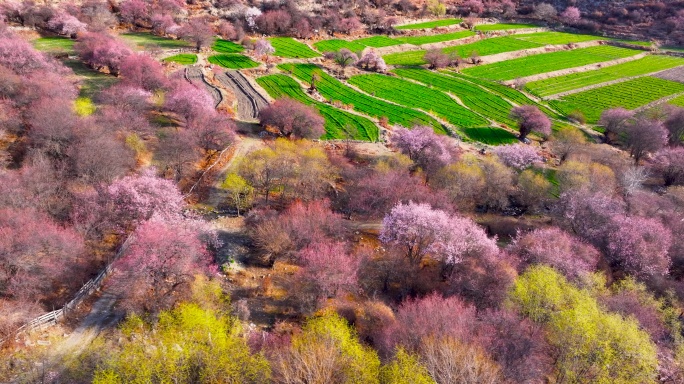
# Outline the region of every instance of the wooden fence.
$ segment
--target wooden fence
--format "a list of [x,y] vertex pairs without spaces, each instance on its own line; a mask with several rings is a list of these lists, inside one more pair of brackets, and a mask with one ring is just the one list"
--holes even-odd
[[0,339],[0,346],[12,339],[23,333],[46,328],[56,324],[61,319],[68,315],[69,312],[77,308],[85,299],[91,295],[101,287],[106,277],[110,275],[113,270],[113,265],[121,256],[131,241],[132,235],[129,235],[119,249],[114,258],[97,276],[84,284],[69,302],[65,304],[62,308],[46,313],[31,320],[12,332],[4,338]]

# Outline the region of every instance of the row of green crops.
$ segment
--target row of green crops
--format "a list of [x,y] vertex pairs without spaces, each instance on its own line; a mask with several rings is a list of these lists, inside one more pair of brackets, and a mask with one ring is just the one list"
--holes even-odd
[[244,47],[241,45],[228,40],[221,39],[217,39],[212,46],[212,49],[217,52],[224,53],[238,53],[243,51]]
[[386,117],[390,124],[397,124],[409,128],[415,125],[424,125],[431,126],[439,133],[447,133],[443,126],[438,122],[424,113],[410,108],[403,107],[378,99],[357,91],[324,72],[317,66],[310,64],[280,64],[279,68],[308,83],[311,82],[312,75],[315,71],[321,78],[316,83],[316,87],[319,93],[328,100],[341,102],[346,105],[352,105],[356,111],[378,118]]
[[246,56],[239,54],[220,54],[208,57],[208,61],[213,64],[216,64],[225,68],[234,69],[241,69],[257,67],[259,64]]
[[479,25],[475,26],[475,30],[486,32],[491,31],[510,30],[532,28],[539,28],[540,26],[532,24],[525,24],[503,23],[497,24],[487,24]]
[[660,55],[653,55],[636,60],[627,62],[590,71],[574,73],[562,76],[527,83],[526,87],[528,91],[538,96],[543,97],[606,82],[628,77],[644,75],[650,73],[656,72],[679,66],[684,65],[684,59],[670,56]]
[[554,52],[530,56],[464,69],[463,73],[477,77],[487,78],[493,80],[507,80],[576,67],[632,56],[642,52],[629,49],[603,45],[579,49]]
[[[477,41],[472,43],[460,45],[445,48],[441,51],[448,54],[455,52],[459,57],[466,58],[470,57],[474,52],[482,56],[533,48],[540,47],[540,44],[520,40],[510,37],[497,37]],[[427,51],[423,50],[411,51],[394,53],[383,56],[386,63],[390,65],[413,66],[426,64],[424,56]]]
[[348,49],[353,52],[358,52],[363,51],[366,47],[365,45],[358,43],[354,41],[350,41],[339,39],[331,39],[329,40],[324,40],[317,42],[313,44],[316,49],[320,52],[335,52],[339,50],[344,48]]
[[541,32],[537,33],[516,35],[513,36],[514,38],[539,44],[544,45],[562,45],[572,43],[578,43],[590,41],[604,40],[605,38],[599,36],[582,34],[577,34],[558,32]]
[[462,19],[457,19],[452,18],[448,19],[444,19],[426,22],[396,26],[395,29],[400,30],[425,29],[429,29],[439,27],[443,27],[458,24],[462,22]]
[[495,127],[484,127],[482,128],[466,128],[462,129],[463,133],[471,139],[489,145],[499,145],[517,143],[518,141],[517,137],[512,133],[504,129]]
[[288,37],[274,37],[269,39],[275,51],[274,55],[287,58],[313,58],[321,55],[310,48],[310,47],[305,44]]
[[557,101],[550,101],[556,108],[567,114],[579,109],[586,117],[588,122],[595,123],[599,120],[601,112],[610,108],[622,107],[631,110],[676,93],[684,92],[684,84],[652,77],[641,77],[631,80],[566,96]]
[[410,44],[415,45],[421,45],[440,42],[456,40],[473,36],[476,34],[474,32],[467,30],[463,30],[465,31],[460,31],[449,33],[421,36],[415,36],[399,37],[395,39],[402,43]]
[[518,105],[535,105],[543,112],[553,119],[561,119],[564,117],[542,105],[537,103],[518,90],[492,81],[470,77],[455,72],[445,71],[444,73],[452,76],[480,86],[485,88],[492,93],[508,100]]
[[386,36],[373,36],[371,37],[354,40],[354,42],[365,46],[374,48],[378,48],[397,45],[402,42]]
[[366,118],[344,111],[338,109],[326,104],[318,102],[307,96],[296,81],[287,75],[276,74],[258,78],[257,82],[275,99],[286,97],[294,99],[304,104],[315,106],[325,119],[325,126],[326,134],[321,138],[326,139],[345,139],[349,133],[352,138],[357,140],[378,141],[378,127]]
[[196,63],[198,59],[197,55],[195,54],[178,54],[168,57],[164,58],[163,60],[167,62],[175,62],[184,65],[191,65]]
[[348,81],[362,90],[375,96],[384,99],[409,107],[415,107],[432,113],[443,118],[458,127],[483,127],[489,125],[488,121],[470,110],[462,106],[443,92],[399,78],[376,74],[352,76]]
[[440,74],[423,69],[396,69],[394,71],[397,75],[427,84],[443,91],[450,92],[461,100],[466,107],[488,118],[511,127],[515,125],[515,121],[509,117],[512,106],[509,102],[498,96],[486,91],[482,88],[476,85],[455,77]]

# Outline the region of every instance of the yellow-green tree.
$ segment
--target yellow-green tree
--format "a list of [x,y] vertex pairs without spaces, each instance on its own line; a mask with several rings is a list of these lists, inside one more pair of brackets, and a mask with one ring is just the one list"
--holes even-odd
[[238,216],[240,215],[240,211],[248,208],[252,202],[253,192],[254,188],[242,177],[235,173],[229,173],[226,177],[221,187],[228,192],[229,199],[232,205],[237,211]]
[[408,353],[400,348],[397,352],[395,358],[386,365],[381,368],[380,379],[381,384],[435,384],[435,382],[430,376],[426,368],[420,362],[417,356]]
[[638,323],[632,318],[626,319],[618,314],[608,312],[602,309],[590,292],[578,288],[569,283],[562,275],[550,267],[536,266],[529,269],[518,278],[511,293],[511,301],[518,306],[521,313],[535,321],[545,323],[549,332],[549,343],[556,348],[556,357],[557,383],[649,383],[655,381],[658,363],[655,346],[651,341],[648,334],[640,329]]
[[379,383],[380,361],[374,350],[363,345],[359,342],[355,333],[343,318],[332,312],[308,320],[303,329],[302,333],[294,336],[290,347],[273,355],[274,382],[287,384],[304,383],[366,384]]
[[[119,350],[115,351],[96,373],[93,382],[99,384],[130,383],[264,383],[270,379],[270,369],[267,360],[260,355],[252,355],[242,335],[242,330],[238,321],[234,318],[226,315],[219,309],[205,309],[194,303],[185,303],[172,310],[161,312],[157,323],[151,324],[138,317],[131,317],[120,327],[124,339],[119,344]],[[206,287],[195,291],[196,299],[215,295]],[[222,303],[218,302],[209,306],[223,307]]]

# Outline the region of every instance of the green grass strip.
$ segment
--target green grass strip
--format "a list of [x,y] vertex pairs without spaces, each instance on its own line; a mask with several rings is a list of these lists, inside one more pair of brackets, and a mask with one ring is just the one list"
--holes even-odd
[[175,62],[184,65],[191,65],[196,63],[198,59],[197,55],[195,54],[178,54],[168,57],[167,57],[162,60],[169,62]]
[[605,40],[605,38],[600,36],[583,34],[577,34],[558,32],[539,32],[539,33],[512,35],[513,38],[543,45],[563,45],[573,43],[578,43],[590,41]]
[[476,34],[474,32],[467,30],[463,31],[460,31],[449,33],[421,36],[417,36],[399,37],[395,40],[408,44],[419,45],[456,40],[468,37],[474,36]]
[[212,46],[212,49],[217,52],[224,53],[241,53],[245,48],[241,45],[228,40],[221,39],[217,39]]
[[481,128],[462,128],[463,133],[471,139],[489,145],[500,145],[517,143],[518,141],[517,137],[512,133],[504,129],[496,127],[485,127]]
[[361,44],[368,47],[376,48],[380,48],[390,46],[398,45],[403,43],[399,39],[395,39],[385,36],[374,36],[366,38],[359,39],[352,41],[355,43]]
[[135,44],[137,50],[144,50],[150,47],[158,46],[163,49],[175,49],[188,47],[192,47],[192,44],[183,40],[176,40],[164,37],[157,36],[146,32],[130,32],[119,35],[121,38]]
[[323,53],[328,52],[336,52],[344,48],[348,49],[353,52],[358,52],[363,51],[366,47],[365,45],[358,43],[354,41],[350,41],[339,39],[331,39],[329,40],[324,40],[317,42],[313,44],[318,51]]
[[489,31],[510,30],[532,28],[540,28],[540,25],[527,24],[503,23],[497,24],[487,24],[479,25],[475,26],[475,30],[483,31],[484,32]]
[[39,51],[46,52],[62,52],[69,53],[73,52],[73,47],[76,41],[65,37],[53,36],[55,37],[43,37],[36,39],[32,41],[34,48]]

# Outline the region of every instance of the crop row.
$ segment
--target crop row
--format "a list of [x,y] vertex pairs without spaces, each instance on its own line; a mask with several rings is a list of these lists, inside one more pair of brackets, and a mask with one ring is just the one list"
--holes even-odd
[[325,126],[326,134],[321,138],[326,139],[342,139],[346,138],[347,134],[345,130],[349,129],[352,137],[357,140],[378,141],[378,127],[366,118],[343,111],[326,104],[318,102],[307,96],[296,81],[287,75],[277,74],[258,78],[257,81],[274,99],[285,97],[289,97],[305,104],[315,106],[325,119]]
[[371,37],[358,39],[353,41],[354,42],[366,46],[375,48],[379,48],[384,47],[397,45],[402,43],[398,39],[394,39],[386,36],[373,36]]
[[540,32],[538,33],[516,35],[512,36],[517,39],[535,43],[545,45],[562,45],[572,43],[576,43],[601,40],[606,39],[602,37],[594,35],[578,34],[559,32]]
[[279,68],[294,75],[304,81],[310,83],[313,73],[316,72],[320,78],[316,83],[316,87],[319,93],[328,100],[341,102],[347,105],[352,105],[356,111],[378,118],[386,117],[389,123],[401,125],[409,128],[417,124],[431,126],[439,133],[447,133],[441,124],[424,113],[410,108],[399,106],[359,92],[346,85],[324,72],[317,66],[310,64],[281,64]]
[[410,44],[415,45],[421,45],[440,42],[456,40],[476,35],[474,32],[467,30],[454,32],[441,34],[420,36],[415,36],[399,37],[395,39],[402,43]]
[[509,30],[531,28],[539,28],[539,25],[529,24],[502,23],[497,24],[484,24],[475,26],[476,30],[485,32],[490,31]]
[[305,44],[295,40],[293,38],[279,37],[270,38],[270,41],[275,51],[274,55],[287,58],[311,58],[321,56]]
[[[542,45],[508,37],[497,37],[477,41],[472,43],[443,48],[443,52],[448,54],[455,52],[459,57],[466,58],[471,56],[475,52],[482,56],[533,48],[539,47]],[[426,63],[423,57],[427,51],[423,50],[411,51],[394,53],[383,56],[387,64],[392,65],[400,65],[407,66],[422,65]]]
[[679,66],[684,65],[684,59],[669,56],[659,55],[655,55],[628,62],[595,70],[570,74],[562,76],[531,82],[526,85],[527,90],[532,93],[542,97],[572,90],[592,85],[615,80],[627,77],[637,76],[655,72]]
[[495,63],[487,65],[464,69],[463,73],[477,77],[481,77],[496,80],[511,80],[520,77],[525,77],[533,75],[592,64],[636,55],[640,51],[610,46],[597,46],[580,49],[554,52],[524,57]]
[[163,60],[167,62],[175,62],[184,65],[191,65],[196,63],[198,59],[197,55],[195,54],[177,54],[172,56],[164,58]]
[[354,76],[348,81],[362,90],[375,96],[384,99],[409,107],[413,107],[432,112],[458,127],[480,127],[488,125],[488,121],[470,110],[462,106],[443,92],[399,78],[376,74]]
[[397,69],[393,71],[400,76],[421,82],[432,86],[443,91],[450,92],[461,100],[465,106],[478,113],[497,122],[511,126],[515,125],[515,121],[509,117],[510,111],[513,106],[508,102],[498,96],[488,92],[476,85],[457,78],[437,73],[422,69]]
[[344,48],[348,49],[353,52],[358,52],[363,51],[366,47],[365,45],[358,43],[354,41],[350,41],[339,39],[331,39],[329,40],[324,40],[317,42],[313,44],[316,49],[320,52],[335,52],[339,50]]
[[216,39],[215,43],[212,45],[212,49],[217,52],[224,53],[238,53],[243,51],[244,47],[241,45],[228,40],[220,39]]
[[620,107],[628,109],[634,109],[667,96],[684,91],[684,84],[652,77],[643,77],[631,80],[566,96],[559,101],[551,101],[553,105],[566,114],[578,110],[585,114],[588,121],[593,123],[597,122],[602,111],[606,109]]
[[246,56],[239,54],[218,54],[207,58],[210,63],[219,65],[225,68],[234,69],[240,69],[257,67],[259,64]]
[[462,129],[463,133],[471,139],[489,145],[499,145],[517,143],[518,141],[517,137],[512,133],[504,129],[496,127],[482,127],[480,128],[466,128]]
[[424,29],[428,29],[432,28],[448,26],[458,24],[462,22],[462,19],[448,18],[450,19],[444,19],[426,22],[420,23],[403,25],[394,27],[399,30]]

